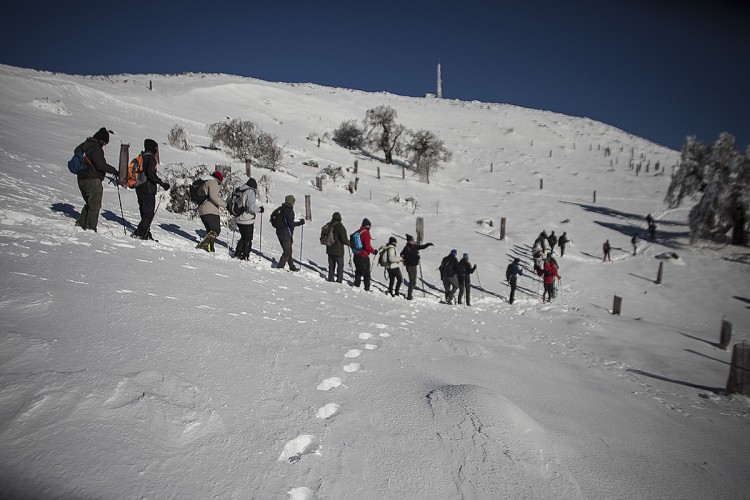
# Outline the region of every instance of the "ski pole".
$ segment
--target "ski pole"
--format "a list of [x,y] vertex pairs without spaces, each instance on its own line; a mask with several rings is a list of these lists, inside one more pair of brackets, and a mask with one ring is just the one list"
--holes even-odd
[[481,279],[477,269],[476,274],[477,272],[477,278],[480,288],[480,290],[482,294],[482,298],[485,298],[484,291],[483,287],[481,283]]
[[228,249],[228,253],[231,258],[231,251],[234,246],[234,242],[236,225],[234,225],[232,231],[232,237],[231,242]]
[[421,261],[419,264],[420,278],[422,282],[422,285],[423,297],[426,297],[426,293],[422,271]]
[[126,223],[124,216],[124,213],[120,194],[119,183],[116,179],[113,178],[113,182],[116,184],[117,188],[119,204],[121,209],[121,217],[123,222],[123,226],[124,234],[127,235],[126,227],[125,223]]
[[259,251],[258,249],[259,256],[259,260],[262,259],[262,211],[260,214],[259,240]]
[[302,253],[303,249],[304,229],[304,225],[301,226],[300,245],[300,252],[299,259],[300,267],[302,264]]

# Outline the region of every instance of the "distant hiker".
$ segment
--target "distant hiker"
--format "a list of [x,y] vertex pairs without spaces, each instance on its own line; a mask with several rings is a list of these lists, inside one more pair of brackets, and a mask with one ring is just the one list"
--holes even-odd
[[334,274],[337,283],[342,283],[343,279],[345,247],[349,245],[348,233],[342,221],[342,215],[338,212],[334,212],[329,223],[334,236],[334,242],[326,247],[326,253],[328,257],[328,282],[334,282]]
[[300,269],[294,265],[293,258],[293,238],[294,228],[305,224],[305,218],[295,219],[294,203],[297,201],[293,195],[287,195],[283,204],[279,207],[280,211],[280,223],[276,229],[276,235],[283,250],[276,267],[282,270],[288,264],[289,271],[296,272]]
[[252,247],[252,243],[254,235],[254,225],[257,214],[262,214],[265,207],[257,205],[257,182],[254,178],[250,177],[243,186],[237,188],[240,193],[240,202],[243,209],[239,216],[235,218],[240,234],[240,238],[235,249],[234,257],[241,260],[248,260]]
[[633,256],[636,256],[637,250],[638,241],[639,241],[637,234],[634,233],[631,239],[631,243],[633,247]]
[[88,138],[76,148],[76,151],[81,150],[93,168],[82,169],[78,173],[77,181],[84,203],[80,216],[76,224],[85,230],[92,230],[97,233],[98,219],[102,204],[103,192],[102,183],[106,174],[111,174],[118,178],[119,170],[107,163],[104,154],[103,147],[108,144],[110,135],[107,129],[102,126],[93,136]]
[[221,231],[220,208],[226,208],[226,202],[219,194],[219,185],[223,180],[222,172],[215,171],[209,175],[201,188],[207,197],[203,203],[198,207],[197,212],[207,232],[206,236],[199,243],[196,247],[211,252],[215,252],[215,241]]
[[558,262],[555,256],[555,252],[553,251],[549,251],[547,254],[546,259],[548,259],[552,261],[559,270],[559,266],[560,267]]
[[470,306],[471,275],[476,271],[477,266],[470,263],[468,253],[464,253],[456,268],[457,272],[458,288],[459,292],[458,299],[458,304],[462,304],[464,293],[466,297],[466,305]]
[[511,291],[510,290],[509,305],[514,303],[515,294],[517,286],[517,280],[518,276],[523,274],[523,270],[520,264],[520,258],[514,258],[512,262],[508,266],[506,269],[506,279],[510,285]]
[[452,304],[456,289],[458,288],[457,267],[458,265],[457,250],[453,249],[449,254],[442,259],[439,269],[442,282],[443,282],[445,294],[445,303]]
[[532,250],[532,257],[534,270],[539,277],[543,276],[543,271],[545,254],[544,254],[541,246],[537,242],[534,246]]
[[155,215],[156,203],[156,194],[159,186],[162,186],[164,190],[170,190],[170,184],[160,179],[157,174],[158,161],[157,163],[158,144],[153,139],[146,139],[144,142],[144,149],[141,154],[142,158],[142,166],[146,181],[135,187],[141,219],[136,230],[132,233],[131,237],[146,240],[153,240],[150,227]]
[[548,238],[548,242],[550,246],[550,250],[554,250],[554,249],[558,242],[558,239],[556,235],[555,236],[555,231],[552,231]]
[[656,223],[653,220],[649,225],[650,239],[655,242],[656,236],[656,231],[657,227]]
[[388,292],[391,296],[395,296],[399,295],[399,291],[403,281],[403,276],[400,268],[401,258],[396,250],[397,240],[395,237],[391,236],[387,245],[385,245],[379,249],[379,252],[385,252],[385,257],[386,269],[389,280],[389,285]]
[[611,250],[611,246],[609,241],[608,239],[604,242],[603,247],[603,261],[611,261],[611,256],[610,254]]
[[542,301],[545,302],[545,294],[548,302],[555,296],[555,278],[560,279],[557,267],[551,259],[546,259],[544,267],[544,289],[542,297]]
[[645,219],[647,223],[647,227],[651,228],[650,227],[654,222],[654,220],[651,214],[649,212],[645,218]]
[[434,245],[430,242],[423,244],[417,244],[414,237],[410,234],[406,234],[407,245],[402,250],[400,254],[403,260],[404,265],[407,271],[409,282],[406,300],[413,300],[413,293],[417,280],[417,271],[420,261],[420,256],[419,251]]
[[560,249],[560,256],[563,257],[565,252],[566,244],[570,241],[568,237],[566,232],[563,232],[558,241],[558,242]]
[[364,287],[365,291],[370,291],[371,275],[371,270],[369,256],[377,253],[371,245],[371,235],[370,233],[371,223],[368,218],[364,218],[361,227],[357,230],[361,243],[362,248],[354,253],[355,278],[354,283],[354,287],[359,287],[361,282],[364,281]]

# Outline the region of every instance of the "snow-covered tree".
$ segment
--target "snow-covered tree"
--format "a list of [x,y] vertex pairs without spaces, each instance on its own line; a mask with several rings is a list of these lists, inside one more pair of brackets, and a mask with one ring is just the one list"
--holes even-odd
[[410,161],[422,180],[428,179],[430,172],[436,170],[441,161],[446,162],[452,160],[452,153],[445,148],[443,141],[438,138],[434,133],[428,130],[421,130],[409,134],[411,139],[405,148],[410,157]]
[[402,125],[396,124],[395,120],[397,116],[396,110],[389,106],[383,105],[367,110],[364,122],[364,143],[368,146],[383,151],[385,158],[385,164],[393,164],[393,153],[400,153],[401,143],[401,137],[407,129]]
[[694,199],[701,196],[689,214],[691,240],[722,236],[732,229],[732,242],[736,244],[747,244],[747,224],[750,205],[750,149],[743,155],[734,148],[735,141],[732,135],[725,132],[711,146],[706,146],[690,136],[683,147],[681,159],[677,169],[673,175],[666,199],[671,208],[678,206],[687,198]]
[[223,122],[212,123],[207,127],[212,146],[223,144],[228,150],[230,156],[238,160],[242,160],[255,157],[262,165],[274,170],[278,167],[284,155],[284,147],[277,143],[277,138],[263,131],[252,122],[239,119],[234,119]]
[[363,131],[357,124],[356,120],[350,120],[341,123],[339,127],[333,132],[333,140],[341,146],[351,150],[362,146],[363,140]]

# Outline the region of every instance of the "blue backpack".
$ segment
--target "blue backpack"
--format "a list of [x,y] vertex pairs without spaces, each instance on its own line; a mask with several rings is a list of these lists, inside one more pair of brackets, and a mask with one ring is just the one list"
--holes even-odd
[[89,173],[91,166],[91,162],[86,156],[84,151],[80,148],[76,148],[72,157],[68,163],[68,168],[71,173],[78,176],[84,176]]
[[350,235],[350,246],[352,251],[355,252],[361,251],[363,248],[359,231],[356,231]]

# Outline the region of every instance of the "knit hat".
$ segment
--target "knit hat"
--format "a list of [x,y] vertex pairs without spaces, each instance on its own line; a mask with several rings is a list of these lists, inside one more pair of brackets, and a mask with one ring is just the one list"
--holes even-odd
[[469,259],[469,255],[468,253],[464,253],[463,255],[463,259],[469,260],[467,259]]
[[411,234],[406,234],[406,238],[407,242],[409,241],[413,241],[415,240],[414,236],[410,235]]
[[517,257],[512,260],[516,263],[520,262],[520,258]]
[[451,254],[456,255],[457,255],[457,251],[456,249],[452,249],[451,252]]
[[251,177],[246,181],[246,185],[253,189],[257,189],[258,185],[257,186],[257,182],[254,178]]
[[392,235],[389,239],[389,244],[391,243],[395,244],[397,243],[397,239],[393,236]]
[[108,144],[110,136],[109,132],[108,131],[105,127],[101,127],[94,135],[93,138],[94,138],[104,143],[104,144]]
[[223,177],[222,173],[218,171],[214,171],[211,175],[215,177],[218,181],[219,183],[223,182]]
[[332,215],[332,220],[335,221],[342,221],[342,217],[340,213],[341,212],[334,212]]
[[296,200],[294,196],[292,195],[289,195],[285,196],[285,203],[292,205],[294,204]]
[[362,222],[362,226],[365,227],[371,227],[371,223],[369,219],[368,218],[364,218]]
[[155,141],[151,139],[146,139],[144,142],[144,151],[150,152],[154,155],[158,149],[158,143]]

